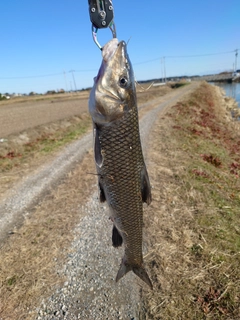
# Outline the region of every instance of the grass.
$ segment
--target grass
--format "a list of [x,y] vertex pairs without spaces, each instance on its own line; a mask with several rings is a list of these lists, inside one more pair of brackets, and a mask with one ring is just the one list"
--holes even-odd
[[171,84],[170,83],[171,88],[176,89],[186,85],[189,85],[191,83],[189,82],[182,81],[178,82],[175,83]]
[[151,217],[147,227],[149,245],[152,249],[147,259],[149,267],[152,271],[155,291],[144,295],[145,307],[145,319],[239,319],[240,309],[240,230],[239,226],[240,216],[239,208],[240,204],[240,184],[239,180],[240,168],[240,143],[239,124],[226,117],[226,112],[220,98],[213,87],[204,82],[187,100],[177,103],[165,116],[165,120],[159,123],[158,140],[155,147],[156,152],[151,159],[156,166],[166,167],[171,170],[171,174],[159,171],[157,175],[152,171],[154,187],[153,192],[153,199],[159,199],[159,207],[149,208],[147,214]]

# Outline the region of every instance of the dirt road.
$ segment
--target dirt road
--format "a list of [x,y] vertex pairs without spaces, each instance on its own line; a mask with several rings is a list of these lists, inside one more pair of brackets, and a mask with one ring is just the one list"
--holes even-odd
[[[67,147],[53,162],[45,164],[6,194],[5,200],[0,203],[0,233],[2,237],[11,231],[17,220],[23,220],[31,211],[32,206],[38,204],[34,215],[39,215],[46,210],[50,216],[61,208],[65,210],[65,215],[72,219],[71,211],[76,210],[79,221],[71,232],[74,236],[72,243],[68,248],[58,248],[61,252],[62,258],[59,262],[57,272],[60,278],[65,278],[64,286],[57,286],[49,292],[48,297],[43,295],[38,297],[42,303],[37,310],[37,319],[139,319],[139,312],[141,305],[139,290],[148,290],[131,272],[116,285],[114,280],[123,254],[122,250],[117,250],[111,247],[111,224],[108,220],[108,215],[106,207],[99,204],[97,197],[97,190],[95,177],[86,177],[88,173],[95,172],[91,153],[92,135],[89,134],[79,141]],[[167,108],[196,88],[197,84],[191,84],[144,105],[140,110],[141,119],[140,124],[141,134],[147,166],[150,160],[151,150],[148,150],[148,137],[156,119],[165,112]],[[67,182],[63,183],[61,192],[55,187],[70,170],[72,170]],[[20,319],[30,319],[36,310],[28,309]],[[51,201],[44,196],[54,186],[55,190],[51,192]],[[68,188],[75,186],[75,193],[68,193]],[[144,254],[149,250],[144,245]],[[62,194],[68,194],[62,201]],[[18,319],[14,315],[11,319]],[[58,199],[57,203],[54,199]]]

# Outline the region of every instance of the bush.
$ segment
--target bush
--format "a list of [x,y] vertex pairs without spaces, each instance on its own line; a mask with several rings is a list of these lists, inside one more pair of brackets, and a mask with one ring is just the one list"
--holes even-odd
[[6,100],[6,96],[3,96],[1,93],[0,95],[0,100]]

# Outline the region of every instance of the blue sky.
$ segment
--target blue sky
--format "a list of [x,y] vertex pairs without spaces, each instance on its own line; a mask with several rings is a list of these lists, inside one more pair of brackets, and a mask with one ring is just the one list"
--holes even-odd
[[[161,1],[113,0],[118,40],[129,41],[128,50],[134,69],[136,80],[142,80],[162,77],[161,57],[165,56],[167,76],[173,76],[203,74],[218,72],[231,69],[235,60],[235,49],[239,48],[238,68],[240,68],[240,0],[181,0]],[[1,40],[0,63],[0,93],[28,93],[32,91],[43,93],[48,90],[69,89],[74,88],[74,82],[70,70],[75,70],[74,74],[77,88],[79,89],[92,86],[94,76],[96,75],[101,62],[101,52],[93,42],[91,32],[91,23],[89,17],[87,0],[10,0],[1,2],[1,13],[0,26]],[[102,45],[111,39],[111,31],[107,29],[98,30],[98,38]],[[203,55],[216,53],[216,55]]]

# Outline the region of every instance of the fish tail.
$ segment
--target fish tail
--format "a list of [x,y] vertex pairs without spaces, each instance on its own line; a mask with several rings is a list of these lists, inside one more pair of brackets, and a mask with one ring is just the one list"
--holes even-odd
[[149,277],[144,267],[142,266],[132,267],[133,272],[147,284],[148,284],[151,289],[153,290],[153,286]]
[[152,289],[153,289],[153,286],[149,277],[144,267],[142,266],[134,266],[124,263],[124,261],[122,262],[116,277],[116,282],[117,282],[126,274],[130,271],[132,271],[142,280]]

